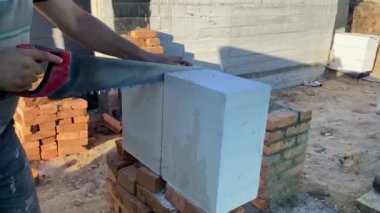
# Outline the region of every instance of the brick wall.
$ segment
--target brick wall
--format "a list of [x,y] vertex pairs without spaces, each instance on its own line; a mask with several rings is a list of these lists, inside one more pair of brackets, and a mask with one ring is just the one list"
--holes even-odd
[[84,146],[88,144],[88,124],[89,118],[87,114],[87,102],[82,99],[67,99],[59,101],[51,101],[47,98],[20,98],[20,100],[14,117],[15,123],[15,130],[30,161],[47,160],[62,155],[77,153],[81,152],[85,150]]
[[[189,200],[185,199],[182,195],[177,192],[158,175],[153,172],[139,162],[122,148],[121,140],[116,140],[116,149],[111,150],[106,157],[108,168],[106,183],[107,200],[109,205],[109,210],[111,213],[128,212],[137,212],[146,213],[150,212],[163,213],[169,213],[182,212],[186,213],[190,212],[195,213],[206,213],[204,211],[195,205]],[[238,208],[231,213],[243,213],[245,209],[241,208]]]
[[[272,103],[267,122],[267,127],[264,144],[259,193],[257,199],[253,200],[252,204],[262,210],[275,207],[293,197],[298,193],[300,186],[304,160],[306,155],[306,151],[312,114],[311,110],[292,104],[285,104],[279,101]],[[109,170],[109,174],[107,180],[107,191],[110,207],[112,212],[117,212],[116,209],[131,208],[131,203],[147,209],[151,209],[155,212],[205,212],[196,206],[189,200],[176,191],[158,175],[148,169],[126,151],[121,145],[121,141],[117,141],[117,150],[109,153],[107,159]],[[140,181],[139,178],[144,178],[144,175],[138,175],[141,169],[140,173],[148,174],[149,178]],[[241,207],[232,212],[244,212],[244,208]],[[108,159],[116,159],[114,163]],[[165,211],[163,210],[164,206],[168,207]]]
[[311,110],[306,109],[295,105],[278,103],[280,104],[272,104],[273,111],[270,112],[268,118],[263,153],[259,194],[257,199],[252,202],[257,208],[264,209],[274,207],[284,201],[295,196],[298,192],[300,185],[306,151],[311,119]]

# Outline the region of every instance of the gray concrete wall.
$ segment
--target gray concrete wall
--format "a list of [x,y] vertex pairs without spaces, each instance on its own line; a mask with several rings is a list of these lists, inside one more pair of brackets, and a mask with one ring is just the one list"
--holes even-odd
[[110,26],[120,33],[125,33],[138,27],[150,27],[160,32],[160,37],[165,48],[165,54],[180,55],[186,58],[194,60],[196,65],[220,70],[224,72],[249,78],[254,78],[271,84],[278,88],[291,86],[299,84],[306,79],[313,79],[322,74],[327,62],[338,10],[338,0],[206,0],[115,0],[111,1],[96,0],[91,1],[93,12]]
[[[338,8],[338,0],[218,0],[113,0],[113,6],[115,17],[115,29],[119,32],[124,33],[137,27],[144,27],[148,26],[159,31],[166,54],[180,55],[193,60],[198,65],[249,78],[255,78],[271,84],[277,87],[286,87],[299,84],[306,79],[313,79],[322,74],[327,61],[334,28],[340,28],[345,25],[346,1],[341,0]],[[335,23],[336,15],[339,10],[340,19]],[[147,7],[151,8],[149,13],[145,12]]]
[[337,32],[346,32],[347,22],[348,24],[349,8],[350,0],[339,0],[338,4],[337,17],[336,15],[335,30]]
[[[151,28],[162,32],[161,36],[167,54],[183,55],[188,58],[193,58],[197,64],[220,70],[232,74],[261,79],[274,85],[282,87],[278,82],[282,82],[286,86],[298,84],[305,79],[311,79],[322,73],[327,62],[337,11],[337,0],[248,0],[152,0],[150,5],[151,11],[151,17],[150,22]],[[289,78],[282,73],[290,72]],[[320,66],[317,70],[310,65]],[[300,74],[293,74],[297,69]],[[266,77],[270,74],[273,78]]]

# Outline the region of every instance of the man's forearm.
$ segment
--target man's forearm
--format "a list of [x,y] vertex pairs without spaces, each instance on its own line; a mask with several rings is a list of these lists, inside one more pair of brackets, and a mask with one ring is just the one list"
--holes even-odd
[[[36,4],[38,10],[44,14],[62,30],[67,35],[81,44],[90,49],[106,54],[121,58],[144,61],[149,60],[146,58],[148,53],[141,49],[131,42],[123,38],[100,21],[79,7],[71,0],[50,0],[45,2]],[[60,10],[55,9],[60,7]]]
[[146,61],[144,56],[145,52],[137,46],[131,42],[123,38],[116,33],[110,29],[104,24],[89,14],[84,12],[77,17],[77,21],[78,27],[71,31],[68,29],[62,29],[68,36],[89,48],[105,54],[112,55],[121,58],[129,58],[127,59]]
[[160,54],[153,54],[141,49],[129,41],[120,36],[101,22],[80,8],[71,0],[50,0],[41,2],[35,4],[38,10],[42,13],[54,23],[67,35],[81,44],[93,50],[121,58],[159,63],[190,66],[192,64],[181,57],[171,56],[167,56]]

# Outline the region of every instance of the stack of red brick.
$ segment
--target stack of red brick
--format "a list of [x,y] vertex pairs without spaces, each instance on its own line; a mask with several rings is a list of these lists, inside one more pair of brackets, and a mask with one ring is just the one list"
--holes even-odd
[[312,113],[311,110],[298,106],[281,104],[274,104],[271,106],[278,109],[270,112],[268,118],[263,153],[259,194],[257,199],[251,202],[260,209],[272,208],[297,194],[299,190],[305,157]]
[[56,130],[57,132],[57,142],[59,155],[64,155],[76,153],[79,153],[86,150],[85,147],[88,143],[88,127],[89,117],[87,113],[87,101],[82,99],[66,99],[58,103],[57,124]]
[[[127,212],[138,212],[142,213],[155,212],[159,213],[180,212],[205,213],[205,211],[196,206],[190,201],[186,199],[178,193],[158,175],[153,172],[139,162],[132,156],[123,150],[120,140],[116,141],[117,150],[113,150],[107,154],[108,175],[106,183],[107,197],[111,213]],[[243,207],[233,211],[233,212],[238,213],[244,212]]]
[[23,146],[30,161],[43,160],[47,160],[62,155],[76,153],[84,150],[83,145],[87,145],[88,139],[88,129],[87,101],[80,99],[67,99],[60,101],[51,101],[47,98],[21,98],[14,117],[15,123],[15,129],[17,134],[20,139]]
[[162,54],[164,51],[163,47],[161,45],[160,39],[158,38],[157,33],[156,31],[148,29],[136,29],[138,30],[131,31],[127,38],[138,46],[149,52]]

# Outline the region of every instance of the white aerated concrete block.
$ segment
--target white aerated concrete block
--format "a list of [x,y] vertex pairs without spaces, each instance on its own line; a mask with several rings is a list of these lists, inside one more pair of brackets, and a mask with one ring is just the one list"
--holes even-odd
[[270,87],[264,84],[211,70],[192,70],[167,74],[165,78],[164,91],[163,144],[162,151],[162,174],[164,179],[180,193],[195,203],[207,212],[227,212],[256,198],[259,186],[262,152],[270,95]]
[[123,147],[131,154],[157,174],[160,174],[161,158],[162,130],[163,82],[123,89],[122,94],[122,109],[123,131]]

